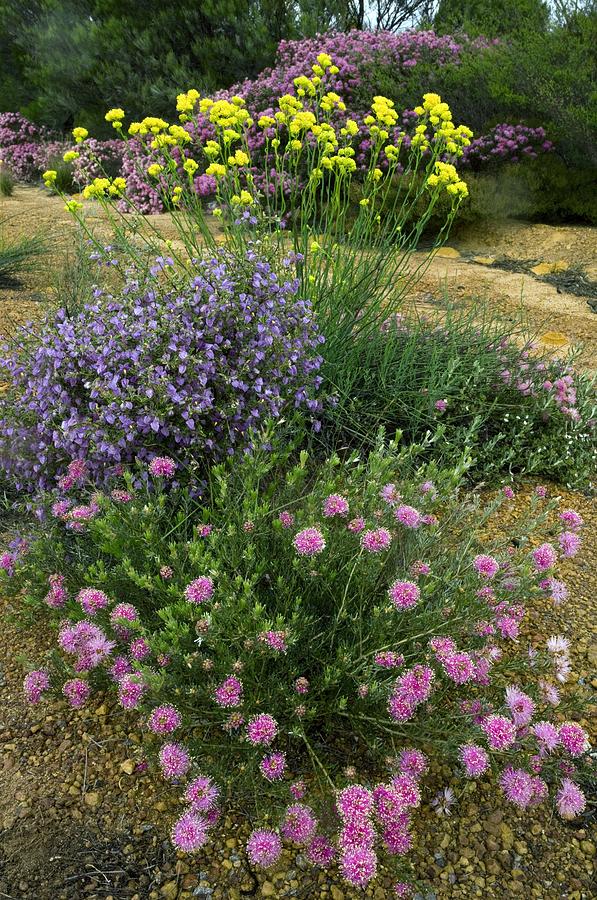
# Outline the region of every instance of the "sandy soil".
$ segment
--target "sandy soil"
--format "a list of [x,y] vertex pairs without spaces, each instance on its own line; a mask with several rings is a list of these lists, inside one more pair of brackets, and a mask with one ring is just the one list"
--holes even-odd
[[[568,293],[534,275],[508,271],[498,267],[490,260],[525,261],[531,266],[543,263],[559,263],[569,267],[581,266],[590,279],[597,280],[597,228],[577,226],[549,226],[509,221],[479,228],[464,228],[452,235],[448,246],[435,256],[421,281],[413,291],[413,298],[419,308],[426,309],[432,294],[432,307],[447,293],[451,299],[471,303],[483,301],[495,306],[496,313],[508,317],[522,312],[545,346],[556,353],[565,353],[573,346],[584,345],[579,360],[581,367],[597,371],[597,315],[584,297]],[[16,321],[40,311],[40,301],[51,299],[55,272],[73,252],[75,233],[73,221],[63,208],[63,201],[36,187],[18,187],[13,198],[0,200],[0,219],[6,237],[38,232],[46,236],[50,252],[37,264],[35,272],[24,277],[21,287],[0,289],[0,333],[12,330]],[[169,214],[148,217],[148,223],[158,229],[165,239],[176,239],[177,233]],[[101,216],[90,202],[85,208],[92,226],[101,225]],[[425,255],[417,252],[413,258],[413,265],[421,264]],[[485,264],[473,261],[474,257],[485,259]]]

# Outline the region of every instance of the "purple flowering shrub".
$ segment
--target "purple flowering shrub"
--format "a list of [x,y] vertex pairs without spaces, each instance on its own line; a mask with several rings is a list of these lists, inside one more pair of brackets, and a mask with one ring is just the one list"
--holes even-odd
[[211,258],[195,262],[190,274],[169,277],[173,260],[159,258],[146,277],[132,275],[120,294],[112,296],[96,290],[96,299],[71,319],[62,309],[46,318],[38,338],[32,341],[26,327],[3,353],[0,366],[11,386],[0,403],[0,466],[19,491],[48,489],[72,458],[86,457],[91,477],[99,482],[113,466],[161,453],[208,461],[250,444],[250,432],[269,417],[280,418],[299,408],[313,416],[319,408],[318,398],[321,337],[309,301],[298,295],[298,282],[289,269],[276,274],[269,263],[250,250],[239,259],[222,250]]
[[[398,877],[405,876],[419,805],[430,801],[427,774],[431,757],[467,779],[492,777],[499,792],[523,811],[552,802],[565,820],[584,812],[588,738],[561,689],[570,676],[569,643],[562,635],[522,642],[528,602],[538,596],[565,602],[567,587],[557,577],[558,561],[579,552],[582,518],[573,510],[562,510],[538,487],[527,515],[493,543],[481,536],[489,520],[514,494],[510,488],[488,506],[460,497],[458,487],[467,460],[451,471],[417,464],[418,447],[398,452],[396,444],[380,444],[366,459],[333,457],[315,470],[304,451],[295,465],[269,432],[275,449],[213,468],[203,500],[164,487],[176,476],[177,463],[166,456],[151,461],[152,492],[130,471],[101,492],[85,493],[86,461],[72,460],[62,500],[55,502],[39,536],[18,556],[7,553],[0,563],[11,585],[38,614],[43,608],[58,622],[59,667],[45,664],[25,677],[25,691],[34,704],[49,690],[80,709],[97,688],[113,690],[119,705],[139,716],[156,769],[182,795],[187,807],[172,825],[172,841],[181,851],[199,851],[230,802],[242,802],[254,826],[246,848],[252,864],[267,867],[278,860],[283,843],[298,845],[312,865],[336,865],[345,880],[361,888],[373,882],[380,862]],[[549,520],[553,541],[540,543],[533,533]]]
[[520,124],[516,125],[501,124],[495,126],[490,132],[474,140],[463,150],[462,165],[468,165],[475,170],[486,168],[488,164],[506,162],[518,162],[525,158],[536,159],[538,155],[553,150],[554,144],[547,140],[545,130],[540,127],[534,128]]

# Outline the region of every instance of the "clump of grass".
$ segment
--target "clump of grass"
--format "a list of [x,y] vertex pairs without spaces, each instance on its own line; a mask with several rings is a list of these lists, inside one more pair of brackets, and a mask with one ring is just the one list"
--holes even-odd
[[81,235],[77,233],[77,241],[72,251],[65,257],[64,262],[55,273],[52,285],[55,305],[65,310],[68,316],[73,316],[79,313],[85,304],[90,302],[92,286],[97,280],[98,274],[89,257],[89,250]]
[[76,190],[73,178],[73,171],[72,164],[65,162],[61,156],[53,156],[49,158],[47,168],[56,172],[56,177],[52,184],[50,189],[52,193],[67,194],[74,192]]
[[0,227],[0,287],[10,286],[17,282],[20,275],[29,270],[33,265],[36,259],[47,250],[46,244],[40,235],[35,235],[31,237],[23,237],[9,241],[5,240]]
[[12,174],[9,169],[0,163],[0,197],[10,197],[13,195],[15,183]]

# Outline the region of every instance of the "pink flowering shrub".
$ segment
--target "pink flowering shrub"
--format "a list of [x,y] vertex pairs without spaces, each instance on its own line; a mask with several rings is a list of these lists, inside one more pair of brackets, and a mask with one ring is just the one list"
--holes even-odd
[[[190,853],[205,845],[230,796],[260,797],[246,851],[253,865],[267,868],[276,862],[285,843],[300,847],[314,866],[337,864],[343,878],[362,889],[373,882],[381,862],[403,875],[420,804],[429,802],[427,779],[430,753],[468,779],[493,777],[498,792],[521,809],[552,802],[566,820],[584,811],[588,737],[559,691],[570,674],[569,643],[562,635],[534,642],[528,653],[522,637],[526,604],[535,596],[549,596],[563,555],[556,533],[573,527],[578,538],[582,519],[571,509],[554,516],[557,503],[535,493],[528,516],[492,545],[479,532],[507,497],[501,494],[487,508],[460,497],[458,489],[466,461],[453,471],[418,462],[419,447],[402,451],[381,441],[367,458],[333,456],[317,468],[303,451],[297,461],[270,430],[269,449],[214,467],[200,499],[155,474],[153,491],[132,471],[124,471],[122,483],[86,498],[80,484],[78,501],[96,504],[97,512],[79,532],[50,513],[26,551],[4,568],[7,587],[24,594],[30,607],[59,621],[60,667],[47,660],[25,678],[25,692],[34,704],[50,691],[81,709],[95,689],[111,685],[119,704],[140,720],[154,748],[156,769],[187,804],[170,830],[175,847]],[[534,537],[534,527],[548,520],[556,531],[549,546]],[[448,788],[433,800],[436,808],[448,808],[454,796]],[[128,503],[113,498],[115,490],[128,493]],[[60,609],[48,598],[60,590]]]

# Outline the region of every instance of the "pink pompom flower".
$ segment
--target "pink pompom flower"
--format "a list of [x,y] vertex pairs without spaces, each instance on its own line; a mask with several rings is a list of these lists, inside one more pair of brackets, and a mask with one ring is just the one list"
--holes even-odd
[[485,773],[489,767],[489,757],[486,751],[481,747],[475,744],[464,744],[459,749],[459,755],[465,770],[466,777],[471,778],[476,778]]
[[420,589],[414,582],[397,580],[391,586],[388,591],[389,598],[397,609],[402,610],[410,609],[416,605],[420,598]]
[[586,808],[586,800],[585,796],[578,786],[568,778],[564,778],[561,783],[561,787],[556,796],[556,803],[560,816],[564,819],[569,820],[574,818]]
[[163,735],[173,733],[181,724],[182,718],[178,710],[172,704],[164,704],[155,708],[151,713],[148,719],[148,728],[155,734]]
[[168,457],[154,457],[149,464],[149,471],[152,476],[157,477],[171,478],[175,473],[177,466],[174,460]]
[[532,551],[532,556],[535,568],[538,572],[544,572],[554,567],[557,561],[557,555],[553,546],[548,543],[544,543]]
[[215,689],[214,696],[215,701],[220,707],[227,708],[232,708],[241,705],[243,693],[243,683],[235,676],[229,676]]
[[263,829],[259,829],[252,832],[247,842],[246,848],[249,859],[252,864],[265,868],[272,866],[279,859],[282,849],[281,841],[278,834],[274,831]]
[[491,579],[496,575],[499,570],[499,563],[494,557],[484,554],[478,554],[473,561],[473,567],[480,576],[487,579]]
[[207,812],[213,808],[219,795],[219,789],[208,776],[199,775],[188,784],[184,795],[185,799],[195,812]]
[[414,507],[407,505],[401,505],[396,508],[394,513],[396,520],[405,527],[412,529],[418,528],[421,523],[421,514]]
[[42,694],[50,687],[50,679],[48,671],[44,669],[29,672],[24,679],[23,686],[26,697],[29,703],[36,704],[40,701]]
[[247,725],[247,737],[251,744],[256,745],[270,745],[276,736],[278,731],[277,721],[271,715],[263,713],[251,718]]
[[259,767],[262,775],[270,782],[278,781],[283,778],[286,767],[286,757],[284,753],[280,752],[276,752],[268,755],[263,758]]
[[363,549],[370,553],[379,553],[387,550],[391,543],[391,533],[385,528],[381,528],[374,530],[366,530],[361,536],[360,542]]
[[197,850],[204,846],[207,841],[208,834],[206,821],[200,816],[196,815],[192,810],[183,814],[177,821],[172,828],[171,837],[172,842],[176,849],[189,853]]
[[188,601],[198,605],[208,600],[213,596],[214,590],[214,584],[212,579],[208,576],[201,576],[194,580],[185,588],[184,595]]
[[340,859],[340,868],[343,876],[350,884],[364,889],[375,876],[377,871],[377,858],[375,852],[370,847],[364,846],[355,846],[354,848],[348,849],[343,851]]
[[348,515],[349,509],[349,503],[346,498],[338,494],[330,494],[325,500],[323,506],[323,514],[325,518],[338,517],[344,517]]
[[487,717],[483,722],[481,726],[486,735],[488,743],[490,748],[498,751],[507,749],[514,744],[516,737],[516,727],[512,721],[501,715],[494,714]]
[[98,611],[107,607],[109,603],[109,599],[103,591],[93,588],[83,588],[77,595],[75,599],[77,600],[86,614],[93,617]]
[[63,687],[62,692],[72,708],[79,709],[84,706],[91,692],[89,684],[81,679],[76,678],[66,681]]
[[317,827],[317,819],[309,806],[302,804],[294,804],[287,807],[284,819],[281,828],[283,836],[297,844],[303,845],[309,842],[313,836]]
[[326,548],[326,541],[321,531],[315,527],[308,527],[295,535],[293,542],[296,552],[301,556],[311,557],[320,554]]
[[565,750],[573,757],[578,757],[584,754],[590,747],[588,736],[584,729],[577,723],[572,721],[568,721],[563,723],[559,726],[558,733],[560,743]]
[[159,759],[163,775],[166,779],[170,780],[182,777],[189,771],[191,764],[190,755],[184,746],[175,742],[171,742],[164,745],[161,749],[159,755]]

